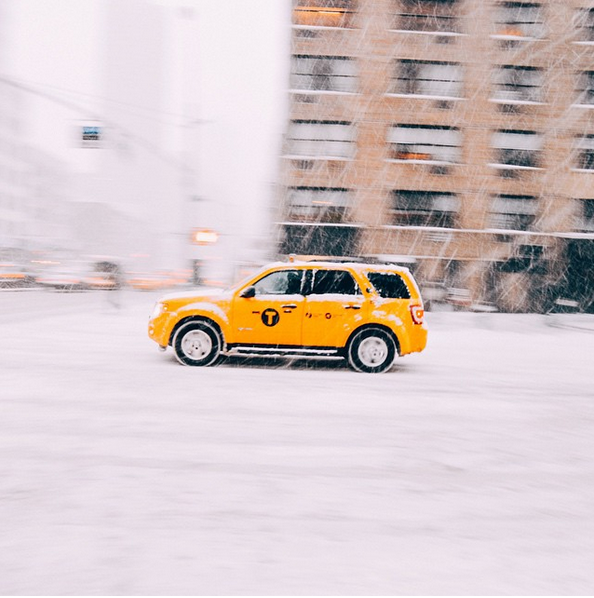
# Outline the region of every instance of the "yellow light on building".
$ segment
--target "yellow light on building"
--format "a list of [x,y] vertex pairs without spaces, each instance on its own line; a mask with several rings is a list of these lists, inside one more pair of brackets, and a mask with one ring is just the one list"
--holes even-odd
[[198,229],[193,231],[192,236],[192,243],[199,245],[212,245],[216,243],[218,239],[219,235],[216,231],[209,229]]

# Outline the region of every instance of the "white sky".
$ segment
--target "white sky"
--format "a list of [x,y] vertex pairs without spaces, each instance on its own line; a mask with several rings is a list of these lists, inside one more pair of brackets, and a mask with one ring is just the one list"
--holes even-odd
[[[264,222],[257,209],[270,198],[271,185],[277,178],[278,155],[286,111],[285,107],[289,58],[290,0],[134,0],[163,6],[170,10],[167,21],[170,32],[185,26],[177,6],[193,8],[194,21],[184,22],[198,34],[186,37],[186,48],[182,48],[177,34],[167,52],[171,61],[169,89],[171,104],[163,118],[172,121],[171,114],[184,113],[208,122],[195,128],[194,144],[200,146],[200,193],[208,196],[209,201],[231,207],[237,218],[229,218],[225,225],[234,233],[246,235],[246,228],[260,235]],[[6,33],[10,42],[3,70],[17,79],[34,85],[40,90],[87,106],[92,114],[101,75],[98,66],[97,47],[101,47],[100,17],[103,0],[14,0],[13,28]],[[84,114],[77,115],[48,101],[30,96],[28,102],[31,119],[24,133],[33,143],[68,160],[73,158],[73,120],[89,117]],[[185,65],[196,60],[196,74]],[[197,96],[189,101],[182,101],[182,94]]]

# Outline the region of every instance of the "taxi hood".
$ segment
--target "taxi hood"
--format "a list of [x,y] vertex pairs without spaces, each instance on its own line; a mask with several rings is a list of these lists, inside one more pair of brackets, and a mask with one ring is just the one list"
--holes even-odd
[[229,294],[229,291],[221,289],[197,289],[193,290],[171,293],[166,294],[160,297],[158,301],[165,302],[176,302],[189,303],[193,301],[202,301],[211,299],[215,300],[220,299]]

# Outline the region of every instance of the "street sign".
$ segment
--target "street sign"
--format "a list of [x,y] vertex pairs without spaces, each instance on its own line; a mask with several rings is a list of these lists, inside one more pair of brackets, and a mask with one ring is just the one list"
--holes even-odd
[[102,134],[102,127],[98,125],[82,125],[81,130],[81,139],[82,147],[87,148],[97,148],[101,146]]

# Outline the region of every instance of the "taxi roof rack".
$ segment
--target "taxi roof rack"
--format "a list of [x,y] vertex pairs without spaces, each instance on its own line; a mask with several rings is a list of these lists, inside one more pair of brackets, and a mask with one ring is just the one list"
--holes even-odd
[[381,259],[375,256],[325,256],[289,254],[291,255],[286,256],[286,261],[293,262],[297,261],[302,262],[314,263],[321,262],[346,263],[365,263],[377,265],[406,265],[403,260],[397,260]]

